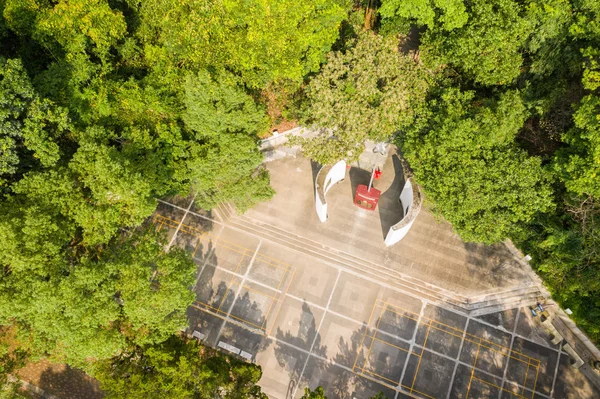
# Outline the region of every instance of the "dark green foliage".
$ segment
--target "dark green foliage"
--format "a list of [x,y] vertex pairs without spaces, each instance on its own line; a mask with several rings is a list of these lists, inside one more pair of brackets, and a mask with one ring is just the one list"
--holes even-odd
[[[226,200],[243,210],[274,195],[257,146],[257,136],[267,131],[273,105],[259,103],[289,96],[301,111],[285,109],[286,115],[301,115],[333,134],[303,142],[307,154],[323,163],[359,157],[365,139],[380,141],[396,136],[431,204],[466,239],[493,243],[510,237],[535,258],[533,264],[561,303],[572,308],[579,323],[600,340],[600,261],[598,236],[600,185],[600,2],[593,0],[439,0],[381,1],[381,32],[359,33],[364,12],[356,8],[344,24],[353,2],[342,0],[267,0],[256,2],[237,0],[112,0],[0,0],[0,324],[11,325],[31,338],[32,354],[87,367],[98,360],[96,372],[111,397],[265,397],[256,386],[261,370],[172,335],[186,324],[185,309],[191,303],[194,262],[179,248],[164,252],[164,239],[142,223],[154,212],[159,197],[196,191],[199,205],[209,207]],[[403,54],[397,37],[406,34],[412,23],[419,27],[421,45],[419,54]],[[325,397],[319,388],[305,397]]]
[[177,399],[191,398],[202,399],[211,399],[217,397],[227,399],[249,398],[267,399],[267,397],[256,384],[262,375],[260,367],[231,357],[219,354],[213,350],[200,345],[195,340],[189,341],[178,336],[173,336],[159,344],[132,347],[114,358],[96,363],[93,374],[101,383],[101,387],[106,394],[106,398],[133,399],[137,398],[152,399],[170,398]]
[[442,28],[434,28],[428,29],[423,40],[423,49],[425,61],[433,65],[451,64],[456,67],[467,77],[478,83],[486,85],[503,85],[512,83],[518,77],[524,57],[520,51],[532,29],[532,21],[521,16],[523,12],[520,3],[510,0],[476,0],[468,3],[468,23],[449,32]]
[[128,342],[142,344],[162,341],[186,324],[185,311],[194,298],[188,287],[192,284],[195,265],[183,250],[176,248],[165,254],[163,244],[151,229],[120,236],[103,246],[92,250],[73,243],[69,246],[64,242],[70,231],[61,229],[60,224],[39,209],[31,208],[24,212],[15,211],[0,219],[0,230],[3,235],[1,264],[12,265],[0,276],[0,323],[16,323],[34,332],[36,351],[81,367],[86,360],[108,358],[123,349]]
[[403,145],[405,155],[415,171],[415,176],[438,211],[451,223],[464,240],[491,243],[502,241],[538,213],[548,211],[552,204],[547,174],[542,170],[540,160],[529,156],[515,145],[514,139],[526,117],[525,109],[517,92],[507,92],[497,99],[490,99],[477,106],[472,105],[474,93],[451,89],[443,92],[437,100],[430,102],[431,112],[423,130],[406,135]]
[[28,170],[37,167],[50,167],[55,165],[60,157],[60,149],[56,141],[66,134],[70,128],[67,110],[56,106],[49,100],[40,98],[36,93],[19,59],[5,59],[0,57],[0,189],[4,188]]
[[244,92],[232,75],[221,75],[214,80],[207,71],[203,71],[196,75],[187,77],[185,83],[185,110],[183,114],[183,120],[186,126],[195,135],[196,141],[189,144],[187,151],[187,168],[180,178],[189,180],[194,188],[204,194],[198,199],[205,207],[212,207],[219,201],[233,199],[239,210],[245,210],[259,201],[269,199],[272,195],[267,170],[258,169],[263,157],[256,147],[256,136],[266,129],[268,120],[264,108],[258,106],[250,96]]
[[139,43],[145,59],[155,64],[166,74],[178,73],[173,69],[181,67],[195,71],[210,67],[220,71],[233,71],[241,77],[243,82],[252,87],[264,87],[271,82],[289,78],[299,84],[307,73],[317,71],[327,52],[338,36],[338,29],[352,2],[344,0],[315,0],[300,2],[289,0],[270,0],[251,3],[240,0],[231,1],[217,0],[209,2],[202,0],[189,0],[181,2],[152,0],[144,1],[127,1],[140,18],[140,26],[134,37]]
[[304,393],[304,395],[300,398],[303,399],[327,399],[324,392],[323,388],[320,386],[311,391],[309,388],[305,388]]
[[419,25],[425,25],[431,28],[437,27],[449,31],[464,26],[467,22],[469,16],[466,12],[465,3],[463,0],[412,0],[408,1],[404,0],[384,0],[379,11],[384,20],[387,29],[391,29],[391,25],[397,28],[405,29],[413,22]]
[[204,70],[195,75],[187,75],[184,86],[185,94],[183,120],[186,126],[195,133],[198,140],[209,138],[216,138],[228,134],[243,134],[249,136],[253,136],[263,132],[267,127],[267,119],[264,107],[258,106],[254,101],[244,90],[242,86],[233,75],[223,73],[213,78],[208,71]]
[[568,190],[580,196],[589,196],[600,199],[600,117],[600,97],[592,94],[583,98],[573,116],[575,126],[563,135],[563,140],[570,145],[564,148],[558,153],[555,165],[560,176]]
[[[0,0],[0,323],[17,327],[30,337],[34,357],[46,357],[88,369],[93,362],[105,364],[118,355],[122,362],[149,361],[155,365],[155,386],[141,363],[122,373],[138,373],[129,397],[265,397],[255,385],[261,374],[256,367],[212,353],[202,360],[197,355],[205,350],[172,336],[187,324],[185,311],[195,296],[190,290],[196,266],[188,255],[176,247],[166,252],[164,238],[142,223],[156,210],[157,198],[167,195],[197,193],[198,204],[209,208],[221,201],[233,202],[241,211],[273,195],[257,144],[258,136],[269,129],[265,106],[257,102],[261,88],[286,84],[295,92],[307,74],[319,70],[351,3],[343,0],[267,1],[250,6],[247,1],[25,0]],[[115,397],[125,397],[112,389],[118,382],[102,380]]]
[[411,58],[397,51],[397,44],[395,40],[367,33],[359,35],[354,48],[343,53],[339,52],[332,53],[320,74],[312,80],[307,90],[310,102],[309,121],[318,127],[330,129],[331,135],[322,135],[310,140],[302,139],[296,141],[303,146],[305,155],[323,164],[336,162],[341,159],[356,160],[364,150],[364,141],[368,139],[375,141],[389,141],[397,130],[406,128],[414,122],[416,114],[421,110],[428,87],[428,74],[417,66]]
[[548,285],[554,298],[565,307],[570,308],[576,321],[596,342],[600,342],[600,281],[598,277],[600,270],[600,257],[597,252],[600,247],[600,240],[597,233],[600,228],[600,205],[597,199],[587,196],[565,195],[563,204],[555,214],[539,216],[531,225],[530,229],[519,236],[515,237],[515,241],[533,257],[533,264]]
[[421,113],[418,126],[402,131],[399,139],[414,172],[435,210],[445,217],[465,239],[492,242],[511,238],[533,257],[533,264],[560,303],[574,311],[574,317],[596,340],[600,339],[600,256],[597,252],[598,204],[600,197],[600,103],[598,90],[600,86],[600,7],[598,1],[534,0],[523,2],[504,0],[459,2],[414,0],[409,2],[384,0],[380,11],[386,33],[395,32],[406,33],[411,22],[421,27],[420,57],[428,68],[436,67],[439,87],[431,88],[427,113]]
[[[158,197],[197,191],[207,207],[222,201],[232,201],[242,210],[272,195],[267,172],[260,167],[263,158],[257,147],[257,135],[268,129],[264,106],[258,105],[245,84],[260,85],[276,78],[300,80],[304,73],[317,68],[344,14],[343,3],[307,3],[291,17],[280,10],[279,17],[295,22],[288,33],[297,35],[296,27],[315,32],[314,43],[296,35],[293,65],[280,60],[277,65],[264,66],[265,60],[232,58],[199,60],[201,54],[189,47],[177,47],[174,41],[191,32],[176,24],[155,25],[157,7],[165,7],[184,22],[205,23],[193,29],[201,33],[209,20],[212,29],[224,28],[212,22],[224,10],[203,6],[207,20],[199,21],[187,11],[197,3],[110,2],[103,0],[48,1],[44,0],[1,0],[0,9],[0,324],[12,324],[32,333],[34,354],[84,367],[91,361],[110,358],[132,345],[154,345],[164,341],[186,324],[185,308],[191,303],[194,262],[179,248],[165,252],[163,237],[140,225],[155,211]],[[328,25],[315,31],[316,22],[305,18],[318,8]],[[213,37],[208,44],[237,50],[247,49]],[[273,36],[258,17],[256,33]],[[245,15],[238,4],[236,18],[253,18],[261,15]],[[269,42],[278,49],[288,40],[278,36],[279,44]],[[240,29],[237,39],[243,40],[249,32]],[[259,38],[256,54],[267,44]],[[243,79],[226,70],[244,71]]]

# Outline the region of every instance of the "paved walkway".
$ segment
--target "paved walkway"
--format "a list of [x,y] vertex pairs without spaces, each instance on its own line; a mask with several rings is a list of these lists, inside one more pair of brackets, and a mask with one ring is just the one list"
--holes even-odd
[[[190,251],[198,265],[198,279],[195,285],[196,303],[189,309],[190,329],[206,343],[256,362],[263,367],[262,387],[270,397],[278,399],[299,398],[305,386],[323,386],[329,398],[369,398],[381,390],[387,398],[476,398],[480,399],[525,398],[581,398],[595,391],[576,370],[571,370],[567,355],[549,342],[549,337],[536,327],[527,310],[518,307],[479,316],[459,306],[464,300],[488,298],[489,286],[485,283],[475,285],[469,298],[405,274],[400,266],[378,264],[377,251],[386,251],[382,244],[374,243],[352,253],[321,243],[322,239],[333,245],[347,245],[327,231],[329,224],[321,225],[314,214],[312,201],[290,187],[289,180],[301,182],[311,171],[308,161],[289,159],[285,168],[274,169],[272,174],[278,193],[269,206],[250,217],[236,215],[227,205],[210,212],[195,208],[191,199],[162,202],[154,219],[158,227],[167,231],[172,243]],[[356,216],[350,199],[351,216],[358,227],[352,227],[350,219],[345,221],[355,233],[372,227],[374,213]],[[447,231],[425,245],[410,249],[414,251],[441,240],[447,246],[458,238]],[[308,235],[300,235],[301,231],[284,229],[291,215],[298,218],[296,222]],[[279,196],[294,197],[285,216],[281,214],[284,201]],[[435,235],[438,224],[432,219],[429,235]],[[424,265],[437,265],[424,255]],[[339,198],[347,203],[347,194]],[[352,235],[338,230],[345,237]]]
[[409,398],[441,399],[568,398],[600,397],[581,373],[569,366],[569,358],[537,324],[525,306],[535,302],[540,292],[527,264],[504,245],[491,247],[465,243],[453,232],[449,224],[437,220],[424,208],[404,241],[388,249],[382,242],[388,228],[402,217],[397,201],[403,177],[398,159],[391,156],[384,160],[383,178],[375,183],[384,193],[376,212],[363,211],[352,204],[356,184],[368,184],[369,171],[351,167],[346,179],[328,193],[329,221],[320,224],[314,209],[314,178],[319,168],[306,159],[289,157],[268,163],[276,197],[241,216],[225,204],[210,212],[195,207],[192,198],[162,201],[153,221],[168,232],[171,243],[189,249],[198,265],[195,305],[189,309],[190,329],[206,343],[260,364],[263,369],[262,387],[272,399],[300,398],[304,387],[323,386],[329,398],[369,398],[381,391],[388,399]]
[[316,166],[304,158],[285,158],[268,164],[271,174],[272,185],[277,193],[271,201],[260,204],[247,212],[244,217],[248,222],[272,227],[295,236],[308,239],[319,245],[326,246],[434,286],[466,298],[535,285],[528,274],[504,245],[488,246],[463,242],[453,231],[449,224],[438,220],[424,207],[408,235],[399,243],[388,249],[384,244],[384,238],[390,226],[399,221],[402,215],[398,198],[404,180],[399,160],[396,156],[390,155],[385,163],[381,180],[375,182],[375,187],[383,191],[378,208],[375,212],[363,210],[353,205],[353,194],[358,184],[368,184],[370,176],[368,171],[354,167],[350,169],[346,180],[331,189],[327,196],[329,207],[329,220],[323,224],[319,222],[314,209],[313,177],[316,173]]

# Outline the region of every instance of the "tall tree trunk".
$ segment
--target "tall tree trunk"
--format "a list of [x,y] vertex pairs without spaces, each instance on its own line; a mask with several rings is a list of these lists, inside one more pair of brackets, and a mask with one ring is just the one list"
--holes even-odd
[[373,27],[376,18],[375,1],[376,0],[368,0],[365,13],[365,17],[364,28],[367,30],[371,30]]

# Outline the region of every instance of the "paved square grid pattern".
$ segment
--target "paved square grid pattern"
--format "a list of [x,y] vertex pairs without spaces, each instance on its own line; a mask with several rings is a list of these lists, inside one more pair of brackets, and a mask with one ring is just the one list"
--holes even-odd
[[328,397],[368,398],[381,391],[387,398],[482,399],[522,398],[529,399],[552,397],[561,354],[560,349],[545,342],[534,342],[518,333],[519,317],[526,317],[524,312],[513,310],[502,313],[503,326],[487,317],[473,318],[403,292],[386,284],[386,279],[369,278],[339,264],[328,263],[279,244],[260,239],[250,233],[229,226],[214,215],[195,208],[191,200],[188,204],[162,202],[153,220],[158,229],[167,231],[169,245],[176,245],[189,250],[198,266],[195,303],[188,311],[191,332],[208,344],[258,363],[263,367],[262,389],[272,398],[300,398],[305,387],[324,386]]

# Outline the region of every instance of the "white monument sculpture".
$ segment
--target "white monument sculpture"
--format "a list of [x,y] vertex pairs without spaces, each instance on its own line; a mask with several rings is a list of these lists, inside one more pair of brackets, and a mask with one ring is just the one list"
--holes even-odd
[[[418,186],[410,177],[406,182],[400,194],[399,200],[402,206],[403,214],[403,218],[389,229],[384,242],[386,246],[390,246],[398,242],[404,238],[410,229],[421,209],[422,200]],[[317,174],[315,184],[315,208],[320,221],[324,223],[328,218],[326,194],[334,185],[345,179],[346,170],[346,162],[342,160],[333,165],[326,165],[321,168]]]
[[317,214],[321,222],[325,222],[328,216],[327,211],[327,206],[326,195],[330,188],[345,178],[346,168],[346,162],[342,160],[332,166],[328,165],[323,166],[319,171],[316,178],[315,191],[315,202]]
[[398,242],[404,238],[410,229],[417,216],[420,211],[422,202],[421,196],[418,187],[410,177],[406,182],[399,198],[405,216],[397,223],[395,225],[391,226],[384,241],[386,246],[390,246]]

